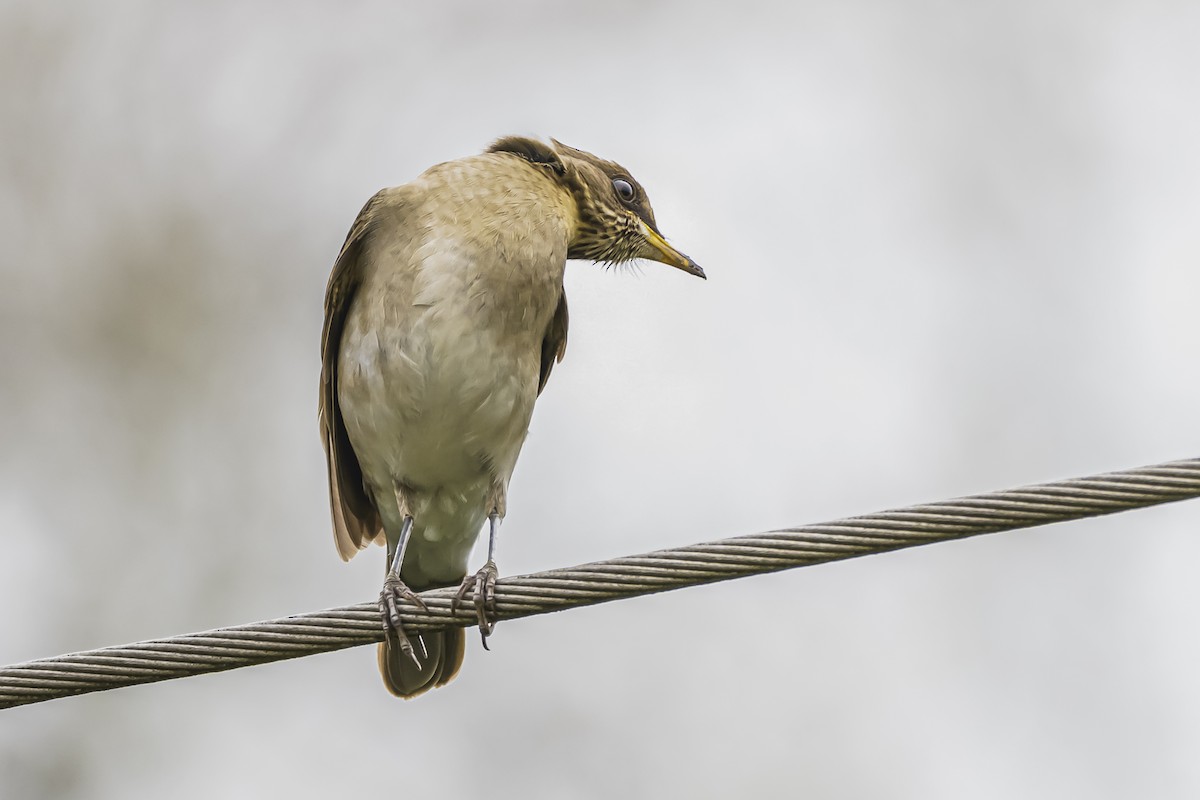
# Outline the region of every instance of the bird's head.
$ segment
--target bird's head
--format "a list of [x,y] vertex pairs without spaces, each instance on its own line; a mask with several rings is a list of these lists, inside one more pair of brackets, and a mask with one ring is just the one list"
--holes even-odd
[[569,247],[568,257],[615,264],[641,258],[658,261],[702,278],[706,277],[704,271],[689,257],[671,246],[657,229],[652,208],[645,191],[624,167],[551,139],[549,143],[523,137],[506,137],[495,142],[487,151],[513,153],[548,170],[559,183],[573,194],[579,214],[575,236]]

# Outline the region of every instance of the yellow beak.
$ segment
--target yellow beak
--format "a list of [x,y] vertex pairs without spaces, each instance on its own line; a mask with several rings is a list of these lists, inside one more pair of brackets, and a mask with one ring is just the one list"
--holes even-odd
[[644,222],[642,222],[642,230],[645,246],[640,256],[669,265],[706,280],[705,272],[691,258],[674,248],[657,232]]

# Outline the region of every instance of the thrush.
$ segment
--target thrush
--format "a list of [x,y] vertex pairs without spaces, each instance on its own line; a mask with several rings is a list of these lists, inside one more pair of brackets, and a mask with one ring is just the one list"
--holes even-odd
[[[623,166],[555,141],[506,136],[482,154],[436,165],[408,184],[379,191],[366,204],[354,222],[332,270],[325,297],[319,420],[327,462],[334,533],[338,551],[347,560],[373,541],[387,544],[387,569],[379,604],[386,636],[379,649],[379,667],[388,690],[400,697],[413,697],[453,679],[465,655],[463,628],[409,635],[400,623],[399,600],[421,604],[418,591],[458,585],[457,600],[473,602],[485,646],[493,624],[497,533],[506,510],[506,493],[536,402],[567,345],[568,314],[562,279],[568,258],[615,264],[641,258],[658,261],[703,278],[703,270],[661,236],[645,191]],[[468,556],[486,520],[489,526],[487,563],[468,577]]]

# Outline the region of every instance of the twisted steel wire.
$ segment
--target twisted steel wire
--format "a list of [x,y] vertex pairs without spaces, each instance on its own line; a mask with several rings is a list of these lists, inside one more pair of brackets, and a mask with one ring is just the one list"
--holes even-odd
[[[1093,516],[1200,497],[1200,459],[1189,459],[1095,476],[978,495],[748,536],[737,537],[499,580],[496,590],[496,619],[505,620],[718,581],[883,552],[930,543]],[[373,643],[383,640],[383,631],[377,603],[372,602],[211,631],[63,655],[0,668],[0,709],[62,697],[225,670]],[[454,588],[422,592],[426,611],[406,602],[401,609],[406,629],[416,631],[474,624],[473,607],[450,609]]]

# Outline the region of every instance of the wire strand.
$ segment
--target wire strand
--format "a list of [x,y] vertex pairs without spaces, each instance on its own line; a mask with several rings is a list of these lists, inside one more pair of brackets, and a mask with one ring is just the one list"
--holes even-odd
[[[960,498],[754,535],[731,538],[499,580],[496,587],[496,620],[507,620],[681,588],[973,536],[1107,514],[1200,497],[1200,459],[1189,459],[1123,471]],[[371,602],[250,624],[46,658],[0,668],[0,709],[69,696],[238,668],[379,642],[384,636],[378,604]],[[474,624],[474,608],[450,609],[455,588],[422,592],[427,611],[405,602],[400,611],[406,630],[419,631]]]

